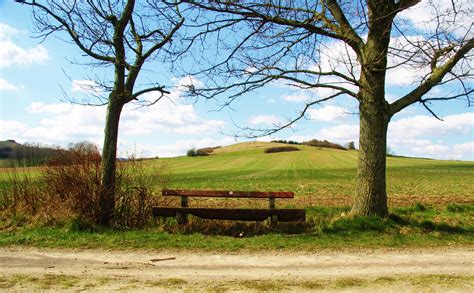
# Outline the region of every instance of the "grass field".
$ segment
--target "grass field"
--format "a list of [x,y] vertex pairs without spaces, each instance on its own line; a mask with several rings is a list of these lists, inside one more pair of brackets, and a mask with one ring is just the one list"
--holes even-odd
[[[159,196],[162,187],[159,174],[162,170],[166,170],[168,188],[278,191],[295,191],[295,200],[277,200],[277,207],[294,206],[307,208],[308,222],[303,225],[281,225],[271,228],[264,224],[218,223],[194,220],[188,226],[180,227],[173,219],[157,221],[153,226],[144,230],[126,231],[95,229],[78,230],[72,222],[62,226],[26,225],[23,218],[0,219],[0,234],[0,246],[17,245],[30,245],[44,247],[134,248],[178,248],[216,250],[260,249],[301,249],[310,250],[322,248],[365,247],[472,245],[474,240],[474,162],[446,161],[396,157],[389,157],[387,161],[388,192],[392,216],[388,219],[364,218],[353,220],[343,218],[340,213],[347,213],[354,193],[357,168],[357,151],[347,151],[301,146],[299,151],[265,154],[264,150],[269,143],[244,143],[218,149],[211,156],[197,157],[179,157],[143,161],[143,166],[149,174],[157,177],[152,181],[155,195]],[[237,205],[268,205],[267,201],[246,201],[238,200]],[[0,169],[0,184],[7,185],[8,171]],[[28,169],[36,180],[40,180],[39,169]],[[190,202],[191,206],[203,204],[196,199]],[[227,205],[229,201],[225,200],[216,204]],[[176,204],[167,200],[166,204]],[[242,231],[245,237],[240,238]]]
[[[203,157],[179,157],[148,161],[148,167],[152,170],[160,164],[165,164],[171,175],[169,187],[180,188],[278,191],[290,190],[296,193],[297,201],[304,205],[323,205],[328,204],[345,205],[350,204],[354,191],[357,169],[357,151],[346,151],[305,146],[298,146],[302,151],[265,154],[264,150],[270,143],[244,143],[217,149],[214,155]],[[387,157],[387,185],[389,198],[394,205],[408,205],[417,202],[441,204],[449,202],[466,203],[474,203],[474,162],[446,161],[396,157]]]

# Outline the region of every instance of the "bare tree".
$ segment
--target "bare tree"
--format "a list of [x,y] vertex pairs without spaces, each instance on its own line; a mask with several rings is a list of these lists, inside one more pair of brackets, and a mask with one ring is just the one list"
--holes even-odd
[[[100,80],[95,81],[102,88],[98,95],[99,101],[94,105],[107,105],[105,135],[102,153],[101,185],[102,189],[99,201],[101,213],[101,224],[109,226],[115,203],[115,181],[117,146],[119,123],[121,112],[125,104],[135,102],[141,105],[152,105],[169,92],[160,84],[145,85],[138,82],[139,75],[143,68],[144,64],[161,56],[172,54],[174,49],[173,40],[184,21],[177,7],[158,0],[136,1],[132,0],[122,1],[106,1],[86,0],[82,1],[60,0],[38,1],[15,1],[32,8],[34,22],[40,36],[45,38],[53,34],[59,37],[68,39],[70,43],[79,48],[89,61],[85,66],[98,66],[108,68],[113,72],[113,78],[108,82]],[[152,100],[148,99],[141,99],[143,95],[152,92],[158,93],[158,97]]]
[[[212,98],[222,95],[226,97],[223,107],[248,92],[277,81],[312,92],[314,99],[306,103],[294,118],[271,129],[253,129],[249,136],[268,135],[287,127],[304,117],[310,107],[338,97],[350,97],[359,104],[360,130],[358,169],[356,191],[351,214],[356,215],[371,215],[386,216],[388,212],[386,186],[386,162],[387,132],[389,121],[394,115],[412,104],[421,103],[431,114],[436,115],[429,106],[431,102],[465,98],[470,106],[472,99],[473,55],[472,50],[474,46],[472,17],[474,10],[472,1],[453,0],[445,1],[426,1],[431,8],[427,15],[417,15],[420,21],[415,23],[399,16],[402,12],[419,4],[420,0],[368,0],[364,1],[326,0],[313,1],[303,0],[278,0],[204,1],[184,0],[180,3],[186,7],[194,7],[195,26],[203,28],[203,32],[193,37],[192,42],[202,43],[204,58],[194,65],[200,67],[193,73],[208,81],[203,88],[190,88],[196,95]],[[417,78],[413,83],[405,87],[405,93],[392,102],[387,101],[385,89],[391,73],[396,70],[415,71]],[[437,97],[429,91],[439,86],[447,86],[444,95]]]

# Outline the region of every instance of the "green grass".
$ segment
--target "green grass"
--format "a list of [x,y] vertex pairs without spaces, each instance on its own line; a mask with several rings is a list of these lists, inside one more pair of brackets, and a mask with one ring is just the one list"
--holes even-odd
[[[298,146],[302,151],[264,154],[264,147],[237,149],[233,147],[220,149],[218,154],[205,157],[183,157],[163,159],[149,162],[149,166],[152,171],[156,164],[165,163],[169,168],[171,173],[170,188],[199,188],[245,190],[291,190],[301,197],[325,198],[337,196],[348,197],[353,196],[357,170],[357,152],[328,149],[322,149],[306,146]],[[387,160],[387,177],[388,195],[395,197],[399,196],[432,197],[462,197],[474,200],[474,162],[444,161],[421,159],[390,157]]]
[[[457,244],[464,245],[474,244],[474,162],[446,161],[393,157],[387,159],[388,191],[392,215],[389,219],[365,218],[350,219],[339,216],[347,210],[354,192],[356,174],[357,152],[298,146],[302,151],[265,154],[264,150],[268,143],[244,143],[218,149],[214,155],[203,157],[181,157],[144,161],[144,167],[151,174],[157,174],[164,164],[170,177],[168,188],[181,188],[276,191],[289,190],[296,192],[296,199],[277,201],[277,206],[299,206],[307,209],[308,220],[306,225],[279,225],[274,229],[265,224],[192,220],[188,226],[180,226],[172,219],[158,222],[149,229],[138,231],[94,230],[80,231],[72,222],[54,226],[39,224],[33,225],[20,214],[14,216],[0,213],[0,246],[19,245],[30,245],[44,247],[137,248],[153,248],[221,250],[312,249],[350,247],[433,246]],[[0,170],[0,191],[8,185],[8,173]],[[36,181],[42,180],[38,169],[26,169]],[[161,187],[158,175],[153,185],[158,197]]]
[[467,275],[445,275],[441,274],[423,275],[396,275],[389,277],[343,277],[300,279],[237,280],[189,281],[177,278],[171,278],[148,280],[144,281],[125,277],[97,278],[86,276],[79,277],[64,274],[60,275],[45,274],[36,276],[16,275],[0,277],[0,289],[17,290],[24,291],[28,289],[33,290],[68,290],[81,291],[85,290],[106,291],[123,290],[128,291],[155,290],[195,292],[205,292],[250,291],[264,292],[321,290],[326,291],[359,289],[381,291],[399,291],[402,287],[404,291],[450,291],[459,290],[467,292],[474,284],[474,277]]
[[[145,165],[150,174],[159,175],[159,169],[164,164],[170,177],[169,188],[180,188],[246,190],[290,190],[296,192],[297,198],[317,200],[337,197],[350,199],[354,194],[357,169],[357,151],[346,151],[298,145],[301,151],[264,154],[264,148],[271,146],[277,146],[281,144],[257,143],[243,143],[217,149],[214,155],[202,157],[179,157],[145,161]],[[447,202],[459,200],[474,202],[474,162],[448,161],[394,157],[387,157],[387,191],[391,199],[414,197],[419,201],[432,198],[444,198]],[[0,185],[7,185],[8,173],[0,168]],[[153,190],[158,194],[161,188],[160,180],[157,175]],[[40,169],[30,169],[30,175],[38,176]]]
[[173,249],[193,249],[213,251],[264,250],[304,250],[309,251],[327,248],[332,249],[342,248],[417,247],[455,245],[474,245],[474,209],[472,205],[457,205],[455,209],[427,207],[419,204],[409,207],[393,209],[391,217],[384,219],[365,217],[353,218],[341,217],[341,213],[348,210],[348,208],[313,207],[308,209],[308,221],[304,224],[290,224],[280,223],[275,227],[262,223],[253,223],[206,221],[193,218],[188,225],[177,225],[174,219],[163,221],[148,229],[123,231],[100,229],[83,231],[72,229],[68,225],[51,227],[10,226],[1,232],[0,246],[17,245],[21,246],[116,249],[156,249],[160,248]]

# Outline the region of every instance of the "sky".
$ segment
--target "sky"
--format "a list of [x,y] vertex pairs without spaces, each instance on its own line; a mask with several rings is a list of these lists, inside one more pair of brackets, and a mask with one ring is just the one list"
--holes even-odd
[[[105,107],[84,106],[70,103],[68,99],[80,100],[96,93],[91,76],[105,74],[88,67],[70,63],[76,60],[83,60],[77,48],[55,37],[50,37],[43,41],[34,37],[32,20],[29,9],[10,1],[0,0],[0,140],[13,139],[20,143],[37,143],[66,147],[69,143],[88,141],[102,145],[105,116]],[[219,100],[192,100],[183,95],[183,86],[189,77],[178,77],[167,73],[150,71],[144,73],[144,78],[166,84],[173,94],[150,107],[138,108],[132,105],[126,107],[121,117],[119,137],[119,156],[161,157],[182,156],[188,149],[215,146],[222,146],[250,140],[233,136],[242,127],[269,127],[297,114],[304,101],[308,101],[315,93],[296,90],[283,84],[275,83],[243,97],[229,107],[221,109]],[[394,116],[389,126],[388,147],[393,154],[407,156],[457,160],[474,160],[474,113],[464,100],[437,103],[432,107],[443,121],[436,119],[420,105],[413,105]],[[313,139],[327,140],[342,144],[352,141],[358,146],[358,126],[357,103],[347,98],[341,98],[311,108],[304,119],[291,128],[267,137],[257,138],[265,141],[280,139],[303,141]],[[392,101],[408,89],[416,72],[401,68],[390,72],[387,77],[387,100]],[[423,15],[423,7],[414,7],[407,15]]]

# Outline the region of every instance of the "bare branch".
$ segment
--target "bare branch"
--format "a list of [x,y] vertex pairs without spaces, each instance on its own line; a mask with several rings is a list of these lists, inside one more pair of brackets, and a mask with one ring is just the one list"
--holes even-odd
[[[416,102],[420,102],[423,96],[431,90],[435,86],[440,83],[447,74],[453,70],[460,60],[474,48],[474,39],[471,39],[457,49],[452,49],[446,50],[446,52],[455,51],[454,55],[450,58],[442,65],[437,65],[426,80],[408,94],[396,101],[390,105],[390,115],[393,115],[398,112],[410,105]],[[432,59],[438,60],[440,56],[435,55]],[[463,95],[470,94],[468,93],[464,93]]]

